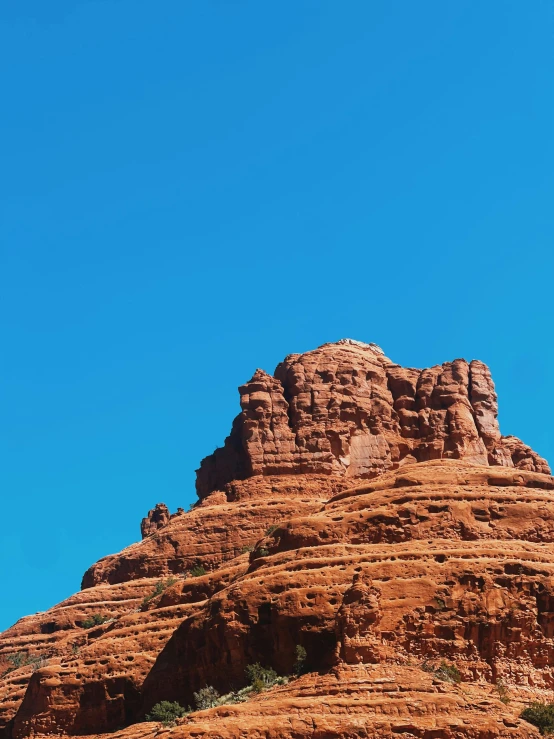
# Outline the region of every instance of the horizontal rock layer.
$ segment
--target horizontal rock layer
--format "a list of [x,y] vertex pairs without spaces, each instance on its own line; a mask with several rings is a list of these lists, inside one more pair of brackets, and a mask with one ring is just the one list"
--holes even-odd
[[[48,662],[33,672],[25,666],[6,675],[2,687],[8,736],[19,739],[35,734],[88,734],[109,732],[134,723],[121,737],[155,736],[157,725],[135,723],[159,700],[177,700],[183,705],[192,704],[194,691],[209,683],[222,692],[244,685],[244,668],[257,660],[289,675],[297,643],[307,648],[309,674],[242,704],[198,712],[180,721],[172,733],[185,737],[292,737],[409,736],[445,739],[537,736],[533,729],[517,718],[522,706],[532,698],[554,696],[554,478],[543,474],[502,467],[478,466],[462,461],[438,460],[409,465],[351,489],[324,490],[328,502],[297,488],[296,510],[264,521],[252,551],[230,555],[225,527],[210,529],[210,547],[224,553],[211,572],[199,577],[177,576],[155,595],[158,578],[92,585],[50,612],[23,620],[1,637],[0,654],[23,648],[47,655]],[[270,500],[254,493],[256,483],[267,483],[277,502],[291,497],[299,478],[280,476],[235,483],[238,500],[231,502],[215,494],[194,510],[173,518],[156,536],[187,519],[191,546],[195,535],[203,548],[201,525],[234,507],[237,521]],[[432,670],[443,660],[458,667],[463,681],[458,687],[435,679]],[[87,630],[80,627],[85,616],[100,612],[111,620]],[[509,689],[511,702],[504,706],[496,687],[499,681]],[[332,478],[306,476],[305,481],[329,483]]]

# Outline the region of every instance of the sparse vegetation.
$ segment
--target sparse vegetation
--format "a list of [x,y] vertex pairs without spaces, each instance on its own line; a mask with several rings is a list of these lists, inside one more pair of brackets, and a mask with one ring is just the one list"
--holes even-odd
[[33,672],[47,665],[47,659],[44,655],[38,656],[40,655],[36,655],[28,657],[27,664],[31,666]]
[[252,687],[253,691],[258,693],[274,685],[279,681],[279,677],[276,671],[271,668],[265,668],[260,665],[260,663],[255,663],[255,664],[247,666],[245,672],[250,685]]
[[293,667],[293,674],[297,677],[305,673],[305,665],[307,657],[307,653],[305,648],[300,645],[296,645],[295,650],[295,661]]
[[157,597],[163,593],[166,589],[177,582],[177,578],[171,577],[164,581],[162,580],[158,581],[153,591],[148,595],[143,598],[142,605],[143,607],[147,605],[151,600]]
[[[195,710],[203,710],[218,706],[241,703],[245,702],[254,695],[276,685],[282,685],[288,683],[288,678],[279,676],[274,669],[267,667],[262,667],[259,662],[248,666],[245,671],[249,684],[238,691],[232,691],[221,696],[213,686],[207,686],[194,693]],[[172,703],[168,701],[163,701],[155,705],[150,713],[146,717],[146,721],[159,721],[165,725],[170,725],[178,718],[187,714],[192,711],[190,707],[186,710],[177,703]],[[305,650],[301,649],[303,651],[297,652],[297,661],[299,654],[301,659],[305,660]]]
[[6,656],[7,661],[10,663],[10,667],[4,672],[4,675],[8,674],[13,671],[22,667],[31,666],[33,671],[33,672],[47,664],[47,658],[42,655],[29,655],[25,652],[18,652]]
[[495,686],[498,693],[499,697],[502,703],[507,704],[510,702],[509,693],[508,689],[504,683],[498,679]]
[[538,728],[541,734],[546,735],[550,735],[554,733],[554,703],[549,703],[533,702],[521,712],[520,717]]
[[449,664],[443,660],[438,667],[435,668],[426,661],[420,667],[425,671],[434,675],[438,679],[443,681],[457,684],[461,682],[461,675],[457,667],[453,664]]
[[243,554],[248,553],[253,551],[254,548],[251,544],[250,546],[246,545],[241,548],[241,554]]
[[279,525],[274,524],[274,525],[269,526],[265,534],[266,536],[270,536],[272,534],[277,530],[278,526]]
[[12,669],[17,669],[27,664],[27,653],[23,652],[18,652],[13,654],[7,655],[7,659],[10,663],[12,665]]
[[183,717],[188,711],[177,702],[162,701],[153,706],[150,713],[145,716],[147,721],[156,721],[161,723],[166,726],[173,724],[177,718]]
[[108,621],[108,617],[106,617],[98,613],[96,613],[84,620],[81,625],[83,629],[89,629],[95,626],[100,625]]
[[439,597],[435,597],[435,601],[437,610],[441,611],[445,609],[446,608],[446,604],[443,598]]
[[199,577],[207,574],[207,572],[205,568],[201,565],[195,565],[195,566],[191,568],[189,572],[190,576],[195,577]]
[[202,710],[214,707],[214,706],[218,705],[218,699],[220,698],[220,694],[211,686],[207,686],[194,693],[194,699],[197,710]]
[[440,680],[456,684],[461,682],[461,675],[457,667],[453,664],[449,664],[443,660],[438,668],[434,671],[434,675]]
[[262,547],[256,551],[256,556],[259,557],[265,557],[269,555],[269,551],[267,548],[263,547]]

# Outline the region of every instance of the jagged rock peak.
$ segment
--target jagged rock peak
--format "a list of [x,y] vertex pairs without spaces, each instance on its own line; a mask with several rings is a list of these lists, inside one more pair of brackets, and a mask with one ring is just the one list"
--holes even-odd
[[157,503],[153,509],[149,510],[147,516],[142,519],[141,524],[141,534],[143,539],[144,539],[153,534],[158,530],[165,526],[172,519],[176,516],[182,515],[184,511],[182,507],[177,508],[177,512],[173,514],[170,513],[168,507],[163,503]]
[[157,503],[153,509],[149,510],[147,516],[142,519],[141,526],[141,534],[143,539],[152,534],[157,530],[165,525],[169,522],[171,516],[168,507],[163,503]]
[[342,339],[302,354],[290,354],[278,365],[273,376],[259,369],[249,382],[239,388],[241,409],[223,446],[203,460],[197,474],[197,492],[201,499],[231,481],[258,475],[323,474],[349,478],[370,478],[404,464],[444,458],[461,459],[477,464],[496,465],[549,473],[548,463],[515,436],[503,437],[499,431],[497,398],[489,369],[482,361],[458,359],[425,369],[404,368],[388,359],[378,346],[349,339]]

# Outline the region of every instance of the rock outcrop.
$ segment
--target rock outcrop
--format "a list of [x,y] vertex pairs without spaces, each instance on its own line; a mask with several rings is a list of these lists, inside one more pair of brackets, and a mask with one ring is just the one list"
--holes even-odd
[[[84,574],[82,591],[44,613],[24,618],[0,636],[0,737],[18,739],[40,735],[105,735],[127,739],[150,739],[167,732],[177,739],[318,739],[401,736],[422,739],[486,739],[539,736],[537,731],[518,717],[524,705],[534,699],[554,700],[554,481],[544,460],[515,437],[501,437],[497,420],[497,402],[490,373],[483,363],[459,360],[423,371],[396,366],[375,346],[347,340],[285,359],[273,377],[259,370],[241,390],[241,412],[224,447],[203,461],[198,476],[199,503],[190,511],[172,514],[160,503],[142,521],[143,540],[97,562]],[[245,668],[257,661],[274,669],[290,681],[241,702],[193,712],[168,730],[144,721],[145,714],[161,699],[194,706],[194,693],[209,684],[223,694],[245,686]],[[298,644],[307,651],[303,676],[292,678]]]
[[404,464],[435,459],[463,459],[479,464],[497,465],[549,473],[548,463],[515,437],[502,437],[498,425],[497,397],[489,370],[482,362],[459,359],[423,370],[400,367],[387,358],[376,345],[345,340],[299,355],[290,355],[277,368],[273,377],[258,368],[250,381],[239,389],[242,412],[235,420],[223,447],[204,459],[197,473],[197,490],[201,499],[230,481],[254,476],[306,473],[332,475],[349,478],[370,478]]
[[159,529],[164,527],[170,520],[170,513],[168,507],[163,503],[159,503],[155,505],[154,509],[149,510],[147,516],[141,520],[141,534],[143,539],[154,533]]

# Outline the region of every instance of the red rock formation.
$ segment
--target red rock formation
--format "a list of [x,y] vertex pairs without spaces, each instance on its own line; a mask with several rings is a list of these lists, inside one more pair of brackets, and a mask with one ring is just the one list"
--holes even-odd
[[167,524],[170,519],[170,514],[167,506],[163,503],[159,503],[155,505],[154,509],[149,510],[147,516],[141,520],[141,534],[143,539],[150,535]]
[[498,465],[549,473],[548,463],[514,437],[501,437],[497,420],[497,399],[489,370],[482,362],[458,360],[420,371],[395,365],[374,345],[344,340],[301,355],[290,355],[277,367],[274,378],[260,369],[240,390],[242,412],[234,421],[232,430],[223,447],[203,461],[197,475],[197,490],[201,498],[232,480],[258,475],[309,473],[326,474],[352,478],[369,478],[405,463],[441,458],[464,459],[479,464]]
[[[191,713],[170,731],[176,738],[269,739],[315,739],[406,736],[422,739],[485,739],[538,736],[535,730],[517,717],[529,699],[554,699],[554,485],[545,461],[514,437],[502,437],[498,428],[496,396],[489,371],[481,362],[459,360],[422,371],[395,366],[376,346],[345,341],[285,359],[272,377],[259,370],[240,391],[242,410],[224,447],[203,461],[198,476],[199,505],[173,515],[159,503],[142,522],[143,540],[97,562],[84,576],[82,591],[47,612],[23,619],[0,636],[0,735],[5,739],[57,734],[102,734],[129,726],[117,734],[122,739],[152,739],[161,732],[156,724],[138,723],[157,700],[173,700],[192,705],[195,691],[210,684],[223,693],[245,685],[245,666],[258,661],[290,676],[297,644],[306,648],[308,674],[239,703]],[[461,684],[446,681],[440,671],[443,661],[460,672]],[[510,704],[500,701],[499,680],[510,691]]]

